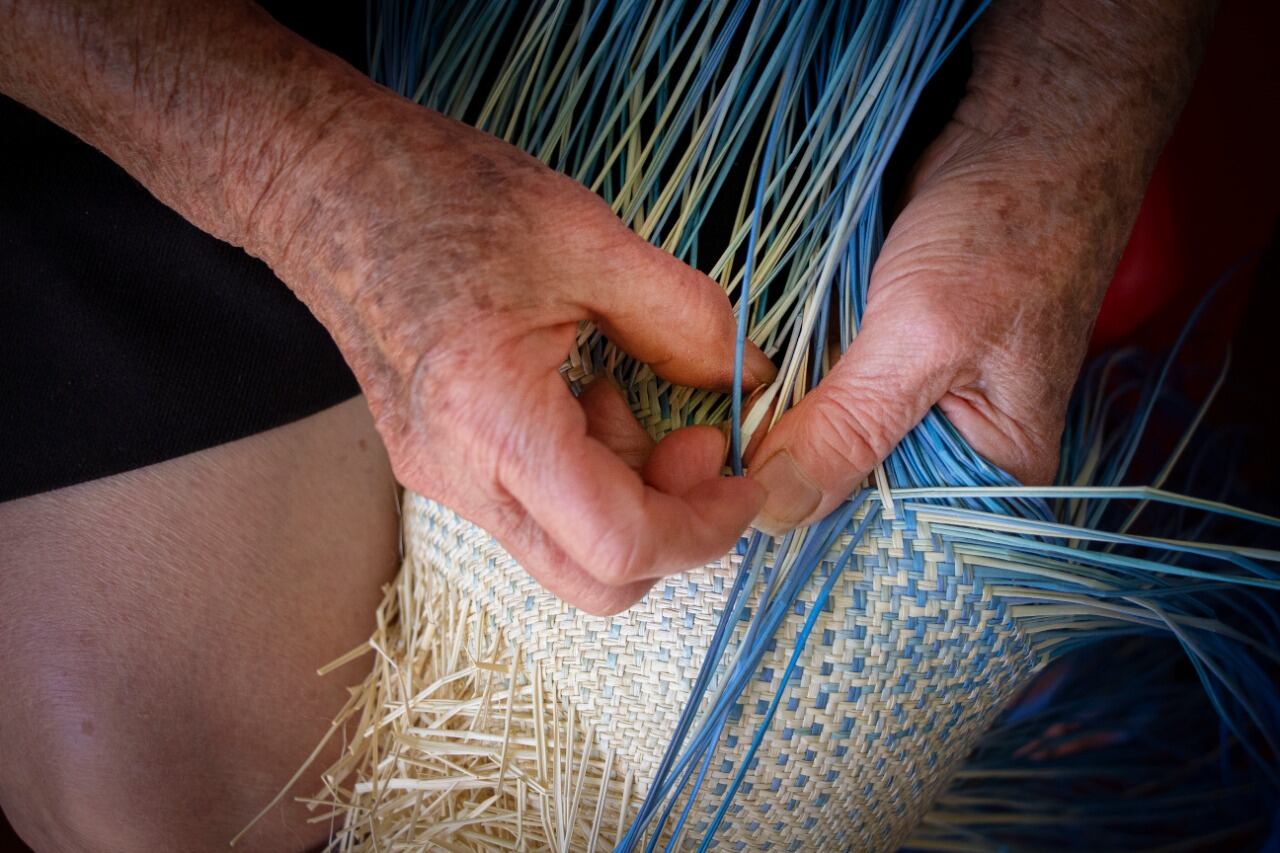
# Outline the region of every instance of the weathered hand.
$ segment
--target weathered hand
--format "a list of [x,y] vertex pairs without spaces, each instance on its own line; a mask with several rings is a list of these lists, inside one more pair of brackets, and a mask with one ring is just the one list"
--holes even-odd
[[[1025,480],[1048,477],[1065,402],[1093,313],[1133,217],[1147,176],[1189,86],[1211,0],[1006,0],[993,4],[976,41],[971,89],[953,125],[922,163],[912,199],[892,231],[875,272],[865,326],[844,361],[763,442],[751,480],[718,478],[723,442],[713,429],[682,429],[652,449],[609,386],[599,384],[575,402],[556,373],[580,320],[595,319],[620,346],[677,383],[725,386],[729,380],[734,327],[726,298],[712,282],[635,237],[590,193],[502,143],[402,101],[279,26],[249,2],[82,2],[8,5],[0,36],[0,88],[98,147],[194,224],[265,259],[332,332],[365,389],[401,480],[488,528],[548,588],[591,611],[614,611],[634,601],[654,578],[722,554],[770,493],[758,524],[773,531],[813,520],[840,501],[934,401],[939,403],[978,450]],[[772,376],[771,364],[754,348],[746,356],[750,387]]]
[[[576,401],[559,373],[581,321],[594,319],[614,342],[667,379],[686,385],[727,388],[732,380],[734,322],[728,298],[717,284],[632,234],[598,197],[503,142],[389,96],[361,106],[355,133],[338,146],[322,141],[303,156],[288,187],[264,201],[266,241],[289,249],[257,248],[318,313],[358,375],[400,481],[488,529],[545,587],[589,611],[613,612],[634,602],[657,578],[716,558],[725,552],[763,503],[763,490],[749,479],[720,477],[726,444],[719,430],[699,426],[675,432],[654,447],[608,380],[598,380]],[[746,362],[752,385],[772,378],[772,364],[754,347]]]
[[[655,578],[714,559],[729,548],[765,499],[758,483],[720,477],[724,440],[715,428],[682,429],[653,448],[616,391],[599,383],[577,402],[558,374],[581,320],[595,320],[618,345],[668,379],[684,384],[726,387],[731,383],[735,327],[728,299],[715,283],[636,237],[597,196],[505,143],[401,99],[278,25],[249,1],[188,4],[175,0],[6,5],[11,20],[0,31],[0,90],[29,104],[106,152],[164,201],[200,227],[263,258],[329,329],[364,389],[400,481],[489,529],[547,588],[589,611],[615,611],[635,601]],[[773,366],[752,346],[745,359],[750,387],[773,377]]]
[[1103,4],[1088,17],[1073,4],[1047,0],[1012,0],[994,5],[975,39],[975,62],[968,93],[951,124],[918,163],[902,212],[894,222],[872,274],[863,327],[831,374],[770,430],[753,455],[751,475],[768,490],[768,501],[755,526],[776,533],[816,520],[835,508],[935,403],[979,453],[1026,484],[1048,483],[1056,469],[1065,412],[1099,305],[1133,222],[1149,172],[1186,94],[1197,52],[1194,34],[1203,31],[1204,13],[1196,4]]
[[862,330],[828,378],[777,424],[760,445],[751,474],[769,489],[768,516],[757,519],[757,526],[777,532],[821,516],[846,497],[935,403],[979,453],[1025,483],[1045,483],[1053,477],[1066,405],[1107,278],[1106,259],[1089,249],[1090,234],[1043,200],[1061,192],[1044,164],[1000,163],[986,141],[956,126],[927,155],[912,198],[891,229],[873,273]]

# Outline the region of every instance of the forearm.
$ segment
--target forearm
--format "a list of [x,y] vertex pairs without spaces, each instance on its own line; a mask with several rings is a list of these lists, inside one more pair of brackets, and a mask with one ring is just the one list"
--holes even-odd
[[[1212,0],[997,0],[974,35],[974,66],[968,94],[957,114],[957,121],[974,129],[988,140],[988,148],[1033,176],[1042,176],[1044,213],[1055,223],[1070,224],[1098,255],[1100,268],[1110,269],[1118,260],[1154,165],[1189,93],[1214,14]],[[1109,271],[1098,283],[1097,299],[1109,276]]]
[[280,26],[252,3],[155,0],[148,2],[31,2],[8,0],[0,3],[0,90],[84,139],[126,169],[159,198],[202,229],[276,263],[275,253],[298,217],[296,200],[283,200],[281,193],[347,105],[377,89],[363,75]]
[[1213,0],[997,0],[974,34],[974,68],[961,116],[989,133],[1006,133],[1014,140],[1033,138],[1047,156],[1092,156],[1098,149],[1123,155],[1145,154],[1148,167],[1152,165],[1188,94],[1212,20]]

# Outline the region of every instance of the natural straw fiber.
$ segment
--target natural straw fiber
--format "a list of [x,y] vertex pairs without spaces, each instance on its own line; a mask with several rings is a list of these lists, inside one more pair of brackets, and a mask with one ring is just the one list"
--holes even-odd
[[[612,850],[647,790],[672,721],[684,707],[741,558],[737,555],[657,585],[636,607],[614,618],[583,615],[542,590],[488,534],[432,501],[410,494],[405,500],[406,559],[380,608],[372,673],[334,724],[352,736],[342,758],[324,774],[326,788],[311,799],[319,821],[334,823],[334,849]],[[870,498],[859,511],[853,564],[840,574],[780,702],[786,713],[769,728],[742,787],[710,847],[735,850],[890,850],[907,839],[985,729],[1062,641],[1060,618],[1027,604],[1027,590],[984,580],[1002,561],[980,549],[982,527],[971,540],[954,529],[942,534],[946,509],[906,503],[892,522]],[[694,849],[766,705],[778,694],[778,677],[815,600],[816,584],[802,592],[742,697],[676,849]],[[850,544],[842,535],[832,552]]]
[[[723,561],[661,582],[633,609],[609,619],[581,614],[543,591],[486,532],[421,496],[405,497],[403,570],[384,598],[371,642],[372,666],[333,727],[349,740],[312,801],[316,819],[333,825],[333,850],[890,850],[907,841],[979,739],[1038,670],[1086,646],[1137,635],[1174,637],[1223,722],[1223,745],[1262,767],[1276,754],[1275,610],[1280,551],[1200,542],[1203,518],[1275,531],[1278,519],[1160,491],[1200,416],[1150,488],[1126,486],[1138,444],[1160,397],[1169,363],[1161,371],[1123,382],[1137,410],[1119,413],[1121,369],[1091,372],[1071,416],[1057,488],[1025,489],[976,455],[938,411],[930,412],[877,471],[874,483],[816,525],[778,540],[751,531]],[[654,438],[690,423],[729,423],[737,452],[773,402],[776,418],[814,386],[856,334],[883,231],[879,178],[918,94],[968,25],[961,0],[826,4],[805,0],[570,0],[530,4],[462,0],[439,4],[382,4],[374,76],[422,103],[486,128],[593,187],[637,233],[706,271],[737,301],[739,331],[781,362],[781,376],[752,410],[743,411],[740,381],[732,396],[671,386],[585,325],[563,371],[569,384],[608,371]],[[918,842],[931,849],[982,849],[963,826],[969,801],[959,795]],[[728,233],[701,227],[727,211]]]
[[[594,617],[577,611],[545,592],[486,533],[438,504],[411,494],[404,509],[408,550],[403,577],[396,584],[401,631],[386,634],[375,679],[398,688],[362,726],[369,741],[354,746],[380,756],[375,773],[327,804],[345,812],[355,838],[372,839],[375,824],[381,845],[452,841],[453,849],[586,849],[612,845],[647,786],[703,660],[739,556],[660,583],[642,602],[618,617]],[[786,722],[769,731],[717,841],[728,850],[891,849],[901,843],[989,723],[1035,668],[1035,657],[1000,601],[909,512],[896,521],[875,520],[854,550],[857,567],[845,570],[818,621],[800,673],[785,689]],[[726,745],[751,740],[814,599],[815,587],[799,597],[726,733]],[[717,795],[737,770],[728,756],[712,765],[705,788]],[[699,838],[719,800],[718,795],[696,805],[686,835]],[[483,744],[485,769],[454,761],[453,743],[467,760]],[[541,681],[541,712],[533,713],[531,685]],[[565,755],[558,763],[539,754],[539,743]],[[511,712],[512,675],[523,709]],[[545,730],[531,733],[525,726],[541,715]],[[607,797],[601,801],[599,778],[610,778]],[[406,604],[418,614],[405,624]],[[377,811],[374,825],[361,819]]]

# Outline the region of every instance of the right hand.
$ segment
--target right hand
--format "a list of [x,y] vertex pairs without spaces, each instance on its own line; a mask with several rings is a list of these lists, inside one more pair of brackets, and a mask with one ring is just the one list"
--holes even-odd
[[[600,378],[575,400],[559,373],[581,320],[594,320],[615,343],[672,383],[726,389],[731,385],[736,323],[727,296],[716,283],[634,235],[597,196],[503,141],[381,92],[353,110],[360,118],[325,136],[301,156],[263,201],[251,250],[265,258],[326,325],[353,369],[367,397],[399,481],[487,529],[539,583],[590,613],[614,613],[637,601],[657,578],[716,559],[726,552],[764,503],[764,490],[750,479],[721,477],[726,445],[718,428],[679,429],[654,447],[615,387]],[[774,378],[766,355],[749,344],[745,371],[748,390]]]

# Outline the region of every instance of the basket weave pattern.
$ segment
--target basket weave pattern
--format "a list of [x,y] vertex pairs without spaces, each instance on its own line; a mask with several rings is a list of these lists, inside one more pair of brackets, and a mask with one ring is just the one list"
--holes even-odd
[[[904,841],[963,757],[1037,665],[1034,654],[1000,601],[910,511],[893,521],[876,519],[855,549],[855,560],[837,581],[767,733],[714,841],[719,849],[892,849]],[[488,534],[436,503],[411,495],[406,502],[407,571],[428,573],[474,603],[522,653],[525,669],[537,666],[546,687],[589,729],[617,772],[634,778],[635,795],[643,797],[698,672],[740,559],[737,555],[658,584],[644,600],[619,617],[595,617],[577,611],[542,590]],[[801,596],[732,716],[684,833],[692,844],[701,837],[779,685],[827,563]],[[610,828],[619,822],[616,796],[600,807]]]

